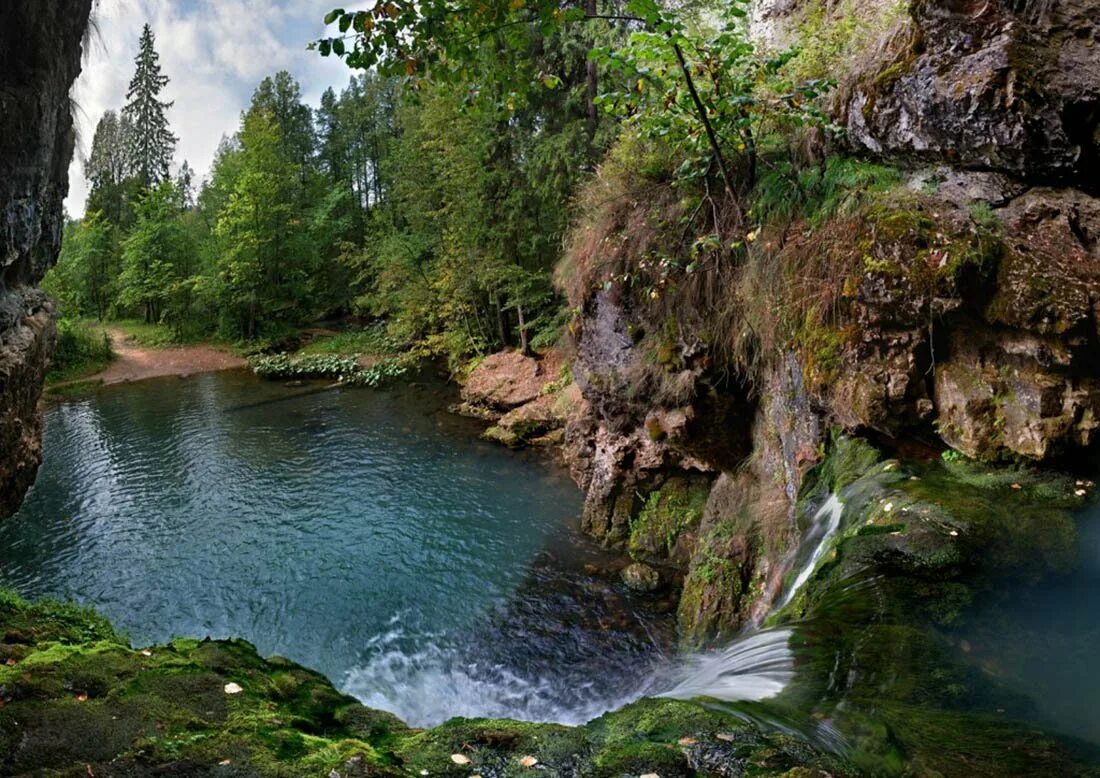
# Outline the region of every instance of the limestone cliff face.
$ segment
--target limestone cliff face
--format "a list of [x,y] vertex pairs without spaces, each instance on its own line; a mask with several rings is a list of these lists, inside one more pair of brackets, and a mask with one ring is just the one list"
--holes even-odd
[[[883,29],[878,47],[853,59],[857,69],[843,76],[833,110],[847,130],[844,153],[883,161],[899,169],[902,183],[851,213],[837,215],[815,228],[785,225],[757,242],[774,246],[768,266],[795,268],[796,284],[757,287],[737,269],[712,278],[720,300],[740,300],[722,310],[673,310],[613,281],[612,270],[621,276],[628,258],[583,257],[592,279],[571,288],[576,346],[573,373],[586,400],[567,428],[567,458],[587,495],[583,520],[590,534],[661,570],[663,580],[682,586],[679,621],[688,640],[722,636],[764,612],[779,592],[800,532],[792,513],[805,473],[818,460],[830,427],[892,439],[934,441],[980,459],[1022,458],[1042,462],[1093,454],[1100,446],[1100,167],[1100,0],[1024,3],[915,0]],[[768,45],[796,43],[809,7],[839,8],[809,0],[758,3],[751,20]],[[732,321],[758,340],[752,368],[719,362],[706,342]],[[753,320],[752,299],[759,294],[799,321],[786,334],[751,332],[781,322]],[[588,239],[589,254],[630,243],[611,232]],[[810,292],[831,312],[823,317],[802,302]],[[627,216],[619,224],[645,223],[645,216]],[[884,4],[867,0],[856,11]]]
[[1027,180],[1067,183],[1096,189],[1100,146],[1096,131],[1100,110],[1100,74],[1095,46],[1100,35],[1100,8],[1094,0],[1071,0],[1008,2],[1004,0],[913,0],[908,23],[902,26],[889,47],[893,62],[876,61],[858,78],[843,112],[853,145],[874,153],[933,162],[946,161],[973,169],[1002,171]]
[[34,478],[41,456],[41,419],[37,408],[54,338],[51,303],[35,285],[55,261],[60,247],[63,216],[61,207],[68,190],[67,171],[75,145],[68,90],[80,71],[82,40],[93,0],[37,0],[33,3],[11,2],[0,5],[0,517],[15,511]]

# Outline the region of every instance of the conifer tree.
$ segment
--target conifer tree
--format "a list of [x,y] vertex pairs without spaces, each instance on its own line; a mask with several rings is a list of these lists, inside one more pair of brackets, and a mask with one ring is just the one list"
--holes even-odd
[[126,226],[127,202],[131,194],[129,183],[132,174],[128,149],[130,130],[127,122],[113,111],[107,111],[99,122],[96,128],[89,157],[84,162],[85,175],[91,187],[86,210],[90,213],[98,211],[114,226]]
[[127,94],[127,104],[123,110],[123,116],[129,125],[129,149],[131,168],[134,174],[147,189],[169,179],[177,138],[170,132],[166,113],[174,103],[159,100],[160,93],[170,81],[161,71],[153,33],[146,23],[141,36],[139,53],[135,60],[136,70]]

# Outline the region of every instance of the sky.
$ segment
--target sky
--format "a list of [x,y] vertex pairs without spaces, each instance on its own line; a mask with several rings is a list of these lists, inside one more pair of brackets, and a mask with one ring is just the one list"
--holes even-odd
[[310,41],[322,36],[324,14],[339,4],[338,0],[100,0],[94,13],[95,27],[81,74],[73,89],[78,140],[70,175],[70,193],[65,205],[71,216],[82,216],[88,190],[81,161],[88,155],[96,124],[106,110],[121,110],[132,73],[142,25],[152,24],[163,73],[171,79],[161,98],[176,102],[169,115],[172,130],[179,138],[176,153],[176,166],[187,160],[201,181],[208,173],[219,139],[236,131],[242,110],[246,108],[257,85],[265,77],[285,68],[300,81],[305,101],[315,107],[326,87],[343,88],[351,73],[339,59],[325,59],[305,48]]

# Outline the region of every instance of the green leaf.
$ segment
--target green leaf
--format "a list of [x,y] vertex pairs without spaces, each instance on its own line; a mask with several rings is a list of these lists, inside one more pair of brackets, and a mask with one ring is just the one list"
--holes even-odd
[[338,18],[342,16],[345,12],[343,8],[339,8],[331,11],[324,17],[325,25],[331,25]]
[[345,45],[342,39],[337,38],[332,40],[332,49],[334,53],[338,56],[343,56],[345,52]]

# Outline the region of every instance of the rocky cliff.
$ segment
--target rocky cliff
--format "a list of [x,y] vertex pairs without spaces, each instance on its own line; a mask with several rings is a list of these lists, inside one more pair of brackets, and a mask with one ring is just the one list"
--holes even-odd
[[38,404],[54,338],[51,303],[36,286],[59,253],[63,221],[62,205],[68,190],[68,168],[74,148],[74,133],[69,96],[70,87],[80,71],[82,44],[93,0],[45,0],[33,3],[6,3],[0,6],[0,517],[15,511],[33,480],[41,457],[41,423]]
[[587,495],[583,522],[590,533],[659,571],[663,580],[682,589],[679,621],[688,642],[727,635],[766,612],[782,589],[800,533],[793,510],[807,470],[822,458],[830,428],[934,453],[948,447],[975,459],[1062,462],[1095,454],[1100,433],[1100,207],[1097,160],[1100,143],[1100,1],[1011,3],[1000,0],[895,3],[759,2],[751,20],[766,46],[840,41],[828,55],[839,84],[832,98],[833,119],[847,130],[821,173],[847,188],[842,207],[809,204],[792,218],[768,219],[761,204],[756,242],[737,260],[696,269],[693,277],[646,268],[646,257],[669,252],[664,225],[677,223],[679,205],[661,173],[608,161],[595,188],[633,192],[635,199],[596,208],[575,240],[562,279],[575,310],[573,374],[584,398],[566,428],[567,459]]

